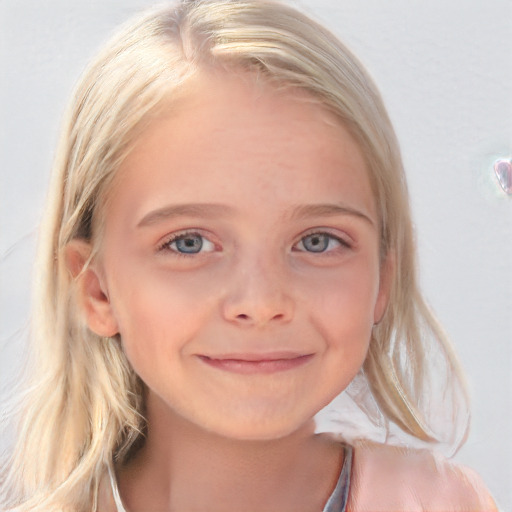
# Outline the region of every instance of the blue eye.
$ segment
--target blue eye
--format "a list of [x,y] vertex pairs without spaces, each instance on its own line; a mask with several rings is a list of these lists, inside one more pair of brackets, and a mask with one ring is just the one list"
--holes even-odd
[[298,245],[299,250],[315,253],[322,253],[336,248],[342,245],[348,246],[349,245],[335,236],[325,233],[313,233],[303,237],[300,241]]
[[202,248],[203,244],[203,240],[201,236],[197,235],[185,235],[185,236],[178,238],[173,242],[176,248],[179,252],[190,254],[198,253]]
[[164,244],[164,248],[167,248],[175,252],[187,255],[193,255],[202,252],[212,252],[215,248],[213,243],[199,234],[195,233],[184,233],[176,236],[169,240]]

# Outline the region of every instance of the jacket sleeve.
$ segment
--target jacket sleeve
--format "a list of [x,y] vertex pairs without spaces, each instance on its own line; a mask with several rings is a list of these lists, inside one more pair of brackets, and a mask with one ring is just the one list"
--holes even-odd
[[414,450],[370,443],[363,443],[355,446],[349,506],[349,511],[360,512],[368,511],[377,512],[491,512],[498,511],[494,501],[479,476],[473,471],[428,450]]

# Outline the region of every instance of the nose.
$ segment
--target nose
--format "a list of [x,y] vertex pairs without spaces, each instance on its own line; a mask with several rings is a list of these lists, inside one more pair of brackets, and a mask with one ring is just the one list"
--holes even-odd
[[229,288],[222,305],[222,312],[225,319],[230,322],[242,326],[264,327],[269,324],[288,323],[294,316],[295,304],[289,289],[289,282],[283,269],[269,263],[265,264],[259,260],[249,264],[239,265],[231,274],[229,281]]

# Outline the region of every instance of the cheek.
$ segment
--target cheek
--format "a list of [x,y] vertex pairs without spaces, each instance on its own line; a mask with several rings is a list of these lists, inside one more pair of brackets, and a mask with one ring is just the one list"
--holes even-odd
[[308,286],[309,292],[306,296],[308,301],[306,306],[310,313],[310,321],[321,335],[325,344],[326,356],[325,363],[329,369],[325,372],[331,377],[331,384],[335,382],[343,388],[347,385],[362,365],[366,357],[374,321],[374,310],[378,292],[378,265],[359,265],[354,264],[315,281],[315,286]]
[[374,311],[379,291],[379,274],[378,265],[371,261],[366,264],[354,260],[354,265],[348,265],[341,269],[334,269],[330,272],[322,272],[306,281],[303,286],[303,295],[308,302],[312,317],[324,322],[333,330],[369,330],[373,324]]
[[212,305],[212,295],[204,277],[196,280],[188,276],[166,272],[145,271],[144,267],[140,265],[130,266],[130,273],[123,272],[123,268],[118,268],[112,273],[110,298],[113,310],[119,325],[119,330],[126,354],[137,373],[150,370],[159,359],[171,362],[176,359],[176,355],[187,342],[192,339],[211,311]]

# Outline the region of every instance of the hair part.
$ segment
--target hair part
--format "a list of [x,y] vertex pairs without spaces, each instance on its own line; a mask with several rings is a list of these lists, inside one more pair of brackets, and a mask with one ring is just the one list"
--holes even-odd
[[[111,183],[138,136],[155,119],[177,106],[191,77],[204,68],[249,71],[279,87],[288,86],[302,88],[331,110],[350,131],[366,158],[380,222],[381,254],[383,265],[392,259],[394,270],[389,306],[380,324],[375,327],[364,369],[376,401],[388,419],[408,434],[428,442],[441,437],[455,445],[463,439],[467,426],[467,395],[452,348],[422,298],[417,285],[414,241],[407,190],[398,143],[378,91],[358,60],[327,30],[289,6],[269,0],[186,0],[148,12],[125,25],[91,64],[77,87],[62,130],[39,245],[31,351],[33,356],[29,394],[19,424],[18,441],[3,482],[5,504],[14,510],[92,510],[100,477],[112,457],[123,463],[133,452],[145,432],[143,383],[130,366],[118,340],[108,342],[91,332],[80,314],[75,295],[75,281],[65,263],[64,248],[76,238],[92,243],[94,259],[101,247],[102,213]],[[431,396],[441,376],[449,413],[460,422],[440,434],[429,414]],[[428,362],[431,354],[437,354],[445,375],[440,376]]]

